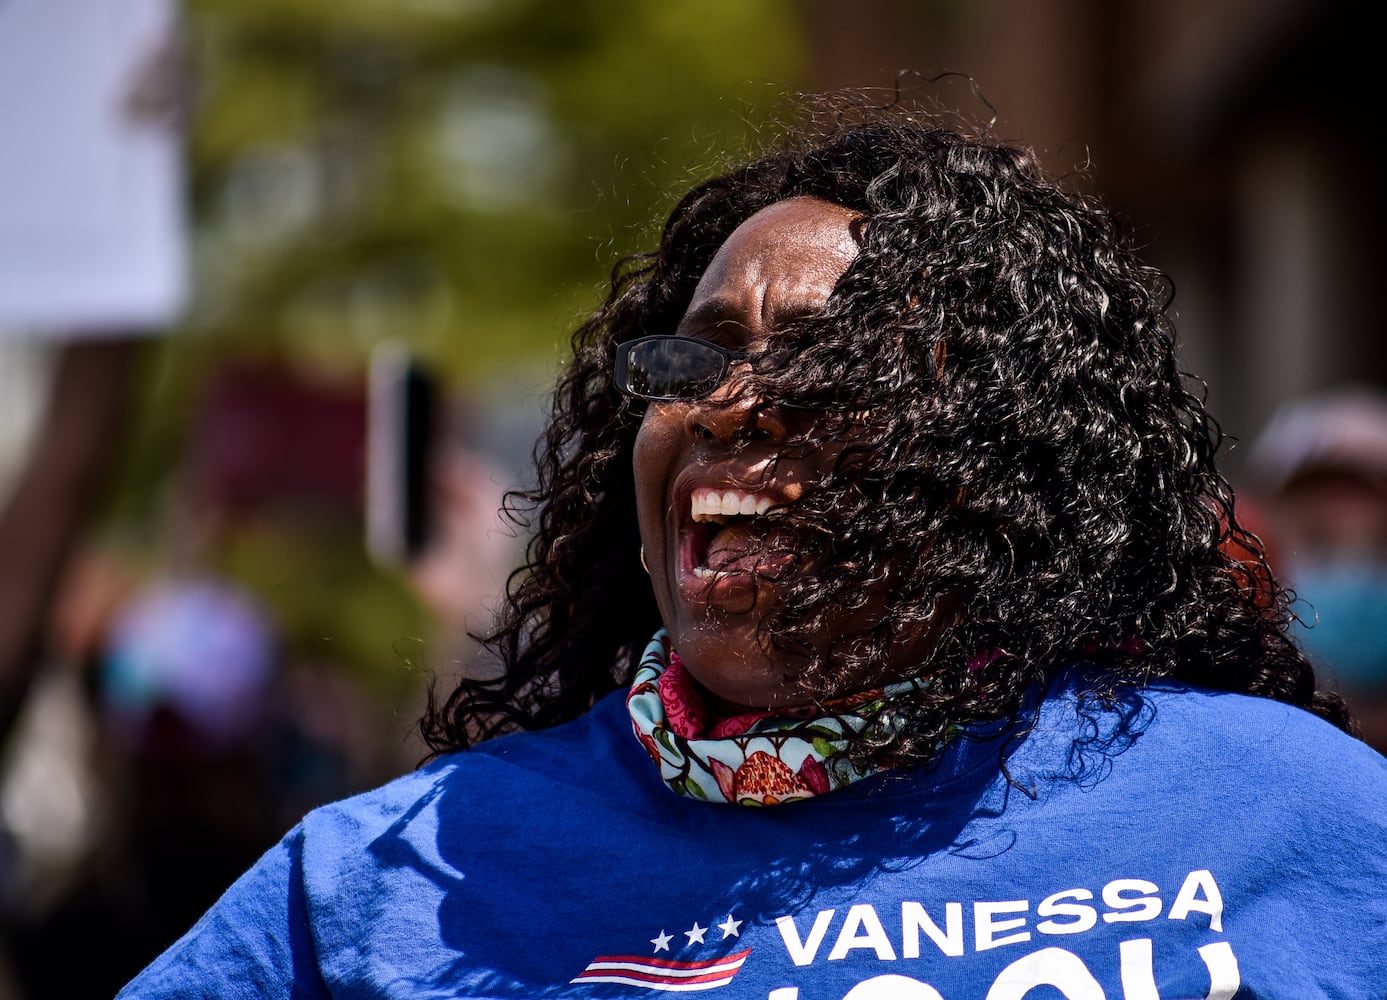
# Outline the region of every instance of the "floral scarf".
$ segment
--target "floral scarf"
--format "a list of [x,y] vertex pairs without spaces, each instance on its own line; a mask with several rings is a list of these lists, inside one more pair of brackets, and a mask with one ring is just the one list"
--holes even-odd
[[846,755],[849,733],[860,733],[885,701],[926,685],[918,679],[864,692],[828,703],[770,712],[752,712],[714,721],[677,653],[669,649],[668,632],[659,630],[644,652],[627,699],[634,731],[669,787],[678,794],[705,801],[743,805],[775,805],[824,794],[873,774],[875,770],[852,763]]

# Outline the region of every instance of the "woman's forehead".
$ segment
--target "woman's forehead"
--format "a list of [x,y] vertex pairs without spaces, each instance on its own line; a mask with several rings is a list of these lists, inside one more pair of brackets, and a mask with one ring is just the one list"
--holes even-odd
[[846,263],[854,258],[858,250],[853,224],[859,217],[857,213],[843,206],[813,197],[799,196],[773,203],[750,216],[737,227],[717,251],[707,273],[739,264],[766,266],[814,255],[827,257]]
[[725,322],[747,323],[750,319],[769,328],[799,317],[820,311],[836,283],[859,252],[852,225],[858,215],[847,208],[816,198],[798,197],[771,204],[744,221],[720,247],[696,288],[680,327],[689,333]]

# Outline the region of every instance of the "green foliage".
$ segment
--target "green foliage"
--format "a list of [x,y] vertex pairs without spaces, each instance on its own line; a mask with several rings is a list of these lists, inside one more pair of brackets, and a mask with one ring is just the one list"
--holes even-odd
[[281,642],[296,658],[342,665],[370,694],[390,700],[405,700],[418,685],[425,669],[434,668],[428,626],[412,594],[397,579],[381,573],[369,564],[354,532],[346,525],[325,523],[310,531],[273,521],[250,522],[227,534],[216,556],[216,570],[254,592],[273,617]]
[[238,341],[267,342],[286,355],[317,363],[358,364],[378,339],[401,336],[461,382],[482,380],[518,358],[548,359],[590,305],[616,253],[648,240],[649,223],[712,150],[744,138],[747,120],[756,118],[802,75],[803,44],[793,6],[785,2],[590,0],[531,2],[192,0],[188,24],[197,79],[192,146],[195,198],[202,224],[201,310],[195,323]]

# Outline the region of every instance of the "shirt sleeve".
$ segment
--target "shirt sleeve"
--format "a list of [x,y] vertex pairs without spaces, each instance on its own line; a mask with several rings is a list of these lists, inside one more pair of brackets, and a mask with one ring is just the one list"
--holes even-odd
[[329,996],[319,972],[303,888],[303,831],[298,825],[229,888],[216,904],[181,938],[119,992],[117,1000],[216,998],[220,1000],[315,1000]]

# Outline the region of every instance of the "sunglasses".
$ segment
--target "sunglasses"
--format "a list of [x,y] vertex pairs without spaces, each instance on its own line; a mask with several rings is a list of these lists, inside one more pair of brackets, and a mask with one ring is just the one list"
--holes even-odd
[[732,351],[702,339],[669,335],[652,335],[618,344],[614,372],[616,384],[620,391],[632,397],[659,402],[678,400],[695,401],[708,395],[723,383],[733,362],[751,357],[748,352]]

